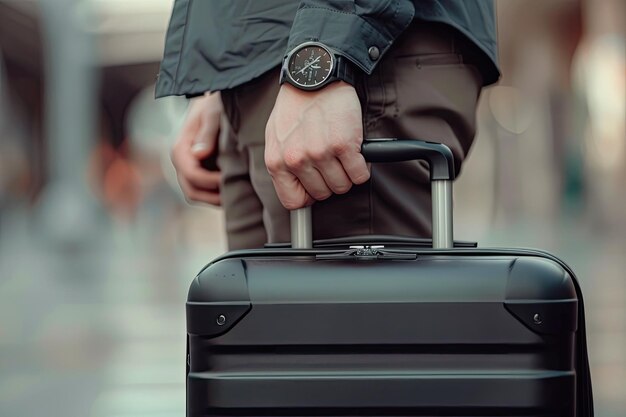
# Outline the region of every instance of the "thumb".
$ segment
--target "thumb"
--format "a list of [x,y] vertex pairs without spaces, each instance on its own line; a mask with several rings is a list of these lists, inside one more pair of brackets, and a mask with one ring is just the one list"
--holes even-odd
[[216,123],[212,123],[204,122],[202,125],[192,143],[191,150],[192,153],[198,160],[203,159],[213,154],[216,147],[217,139],[219,132],[219,125]]

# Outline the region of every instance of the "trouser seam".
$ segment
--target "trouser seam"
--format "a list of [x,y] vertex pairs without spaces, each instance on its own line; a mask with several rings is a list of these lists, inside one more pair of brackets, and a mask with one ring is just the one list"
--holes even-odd
[[369,209],[369,234],[373,234],[374,222],[373,220],[374,216],[373,192],[374,172],[374,167],[372,164],[371,169],[371,175],[369,183],[368,197]]

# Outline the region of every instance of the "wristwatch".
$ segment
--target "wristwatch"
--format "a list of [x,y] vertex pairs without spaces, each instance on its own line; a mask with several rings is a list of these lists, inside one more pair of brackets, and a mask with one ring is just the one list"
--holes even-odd
[[331,48],[319,42],[306,42],[296,47],[284,57],[280,78],[280,84],[287,82],[296,87],[303,90],[316,90],[322,88],[332,82],[341,80],[355,86],[355,72],[354,65],[346,58],[335,51]]

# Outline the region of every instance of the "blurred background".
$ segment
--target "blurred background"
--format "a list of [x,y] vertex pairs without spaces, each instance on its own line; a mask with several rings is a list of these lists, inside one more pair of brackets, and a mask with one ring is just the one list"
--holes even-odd
[[[187,100],[179,97],[153,101],[153,90],[173,0],[0,0],[0,416],[124,417],[139,416],[167,417],[184,415],[185,298],[190,280],[205,263],[225,250],[222,214],[218,209],[186,205],[178,189],[168,151],[186,112]],[[597,417],[626,416],[626,52],[625,31],[626,3],[622,0],[554,0],[548,1],[498,0],[498,18],[502,80],[481,95],[478,139],[455,190],[456,238],[479,241],[481,246],[517,246],[545,248],[561,257],[578,272],[585,296]]]

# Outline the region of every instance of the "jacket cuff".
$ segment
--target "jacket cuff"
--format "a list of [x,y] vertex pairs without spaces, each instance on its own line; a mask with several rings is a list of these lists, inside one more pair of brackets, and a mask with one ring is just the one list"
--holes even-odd
[[310,1],[302,1],[291,29],[287,52],[291,50],[302,43],[309,41],[318,41],[336,50],[352,62],[367,74],[371,74],[377,63],[389,48],[393,42],[410,24],[414,15],[414,7],[412,1],[399,1],[381,1],[371,10],[366,10],[359,14],[356,10],[345,11],[345,8],[333,7],[334,2],[338,5],[347,2],[329,1],[320,2]]

